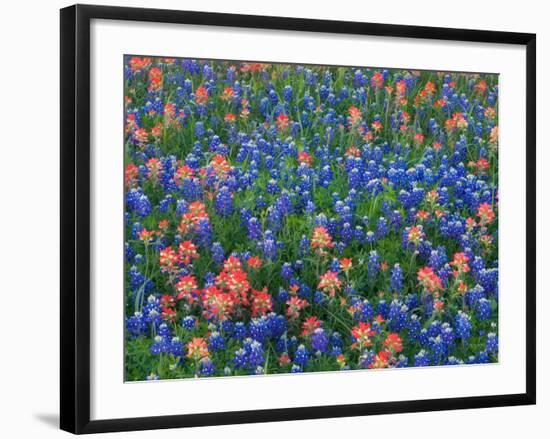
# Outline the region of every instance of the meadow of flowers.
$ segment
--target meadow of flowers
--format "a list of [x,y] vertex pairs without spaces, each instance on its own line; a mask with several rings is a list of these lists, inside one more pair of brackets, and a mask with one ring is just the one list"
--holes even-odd
[[163,379],[488,363],[498,361],[498,75],[387,69],[279,64],[127,56],[124,61],[125,89],[125,380]]

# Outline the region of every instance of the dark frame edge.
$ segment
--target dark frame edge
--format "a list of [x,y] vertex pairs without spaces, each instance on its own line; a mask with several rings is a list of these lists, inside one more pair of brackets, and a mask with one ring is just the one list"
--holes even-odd
[[61,226],[60,235],[60,374],[60,428],[71,433],[83,433],[90,420],[90,300],[90,158],[89,153],[90,131],[90,93],[89,89],[90,15],[78,4],[60,10],[60,169]]
[[446,41],[456,41],[526,45],[535,35],[531,33],[469,29],[413,25],[393,24],[351,21],[342,21],[281,16],[269,16],[238,14],[170,9],[155,9],[136,7],[105,6],[85,4],[77,4],[78,9],[90,18],[169,23],[182,23],[194,25],[237,27],[252,29],[264,29],[322,33],[342,34],[423,39],[432,39]]
[[526,291],[527,295],[526,306],[526,394],[532,404],[536,404],[536,293],[536,169],[536,47],[536,34],[532,34],[530,39],[526,44],[526,173],[527,177],[526,192],[526,264],[527,280]]
[[76,338],[75,333],[76,325],[75,262],[74,258],[75,240],[75,145],[76,79],[76,6],[72,6],[60,10],[60,199],[60,340],[60,428],[70,432],[76,432],[76,366],[75,362],[76,354]]
[[335,418],[393,414],[429,412],[434,411],[472,409],[496,407],[530,405],[534,402],[525,394],[512,394],[508,395],[453,398],[408,401],[328,406],[306,407],[287,409],[278,409],[184,415],[161,416],[100,420],[91,421],[81,432],[86,434],[110,432],[137,431],[155,429],[182,428],[267,422],[310,420],[322,418]]

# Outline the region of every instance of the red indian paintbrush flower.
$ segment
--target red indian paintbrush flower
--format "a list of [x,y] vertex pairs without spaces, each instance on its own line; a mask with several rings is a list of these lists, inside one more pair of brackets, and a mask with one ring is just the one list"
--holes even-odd
[[351,345],[353,349],[357,348],[362,349],[365,347],[370,346],[372,343],[371,337],[375,335],[375,331],[373,331],[371,325],[368,323],[363,322],[359,322],[359,324],[351,329],[351,333],[355,340],[355,342]]
[[169,246],[164,249],[160,251],[160,255],[159,260],[161,266],[165,268],[170,270],[174,268],[177,263],[179,262],[179,258],[176,252],[171,248],[173,247]]
[[194,337],[187,345],[187,357],[195,360],[196,361],[209,356],[208,346],[204,338],[198,337]]
[[337,272],[329,271],[322,275],[319,283],[318,288],[326,293],[330,293],[330,296],[334,296],[338,290],[340,290],[342,282],[339,280]]
[[375,355],[374,361],[367,367],[371,369],[386,368],[388,365],[390,357],[391,354],[387,351],[380,351],[379,353]]
[[466,273],[470,271],[470,268],[468,264],[469,258],[464,252],[458,252],[454,254],[454,256],[453,261],[449,263],[452,266],[460,273]]
[[182,241],[179,245],[178,250],[179,258],[185,265],[189,265],[192,259],[196,259],[199,258],[199,254],[198,254],[196,245],[192,241],[186,240],[188,241]]
[[340,262],[340,266],[341,270],[345,273],[348,273],[350,269],[351,269],[353,265],[352,260],[351,258],[341,258],[339,262]]
[[319,254],[325,254],[327,249],[332,248],[334,245],[332,238],[325,227],[319,226],[314,229],[313,234],[311,241],[311,247]]
[[199,104],[208,102],[207,101],[209,96],[208,93],[207,89],[203,86],[199,86],[196,91],[195,94],[196,98],[196,102]]
[[402,340],[397,333],[389,333],[384,342],[384,346],[391,351],[398,353],[402,351],[403,349]]
[[300,311],[304,308],[309,304],[307,300],[301,298],[294,296],[285,302],[288,306],[287,311],[287,316],[293,318],[298,318],[300,315]]
[[235,304],[234,296],[223,291],[214,284],[203,290],[202,296],[203,314],[207,319],[212,319],[214,318],[220,321],[224,321],[232,314]]
[[417,278],[420,284],[426,291],[431,292],[435,292],[443,289],[442,284],[441,278],[435,273],[431,267],[423,267],[418,272]]
[[152,61],[150,57],[132,57],[129,62],[130,67],[132,72],[136,72],[141,71],[149,67],[150,66]]
[[303,322],[301,336],[305,337],[311,335],[315,329],[319,328],[321,325],[321,321],[315,316],[311,316],[313,317],[309,317]]
[[276,118],[276,123],[278,130],[283,131],[285,131],[289,126],[289,118],[286,114],[282,113]]
[[272,299],[271,295],[267,292],[267,288],[265,287],[260,291],[252,290],[252,304],[251,302],[252,316],[254,317],[260,315],[264,315],[272,310],[273,306]]
[[414,243],[412,244],[418,245],[422,240],[425,236],[422,225],[417,225],[409,228],[407,237],[408,241]]
[[261,268],[262,264],[262,260],[259,257],[255,256],[251,256],[247,261],[247,263],[248,267],[252,268],[257,269]]
[[359,125],[362,119],[361,110],[354,106],[350,106],[348,110],[349,116],[349,122],[352,127],[355,127]]
[[177,295],[178,300],[184,299],[188,301],[186,302],[192,303],[196,298],[194,294],[197,288],[197,283],[195,277],[192,275],[187,275],[180,277],[175,287]]
[[298,153],[298,160],[301,164],[302,163],[309,165],[313,162],[313,158],[309,153],[305,151],[302,151]]
[[480,219],[479,223],[483,226],[489,224],[494,220],[495,216],[494,212],[492,209],[491,205],[487,203],[481,203],[478,209],[477,215]]

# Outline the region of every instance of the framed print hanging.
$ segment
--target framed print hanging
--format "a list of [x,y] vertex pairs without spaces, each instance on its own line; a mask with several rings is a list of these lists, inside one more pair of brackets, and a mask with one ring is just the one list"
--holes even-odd
[[535,404],[535,34],[163,10],[76,5],[61,10],[61,428],[74,433],[87,433],[530,404]]

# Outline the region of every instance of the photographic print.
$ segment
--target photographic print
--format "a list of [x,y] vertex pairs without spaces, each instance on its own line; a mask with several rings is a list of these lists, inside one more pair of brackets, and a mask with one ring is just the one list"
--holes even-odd
[[415,70],[400,68],[309,65],[128,55],[124,57],[124,224],[125,381],[132,381],[359,370],[437,366],[457,366],[498,362],[498,74]]

